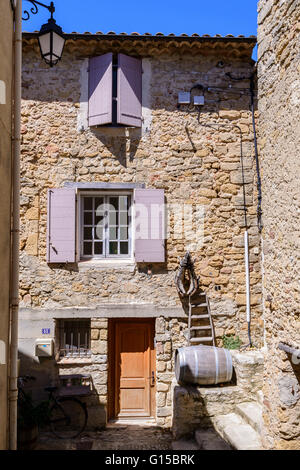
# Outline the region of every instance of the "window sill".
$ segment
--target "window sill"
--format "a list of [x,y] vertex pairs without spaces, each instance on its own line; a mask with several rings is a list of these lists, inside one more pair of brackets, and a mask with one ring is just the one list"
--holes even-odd
[[81,358],[69,357],[63,357],[65,358],[61,358],[58,360],[56,362],[57,365],[61,365],[80,364],[86,365],[90,364],[93,364],[92,358],[90,357]]
[[83,272],[92,269],[94,269],[102,271],[106,271],[112,269],[125,271],[134,272],[135,268],[135,261],[132,259],[108,259],[104,260],[100,259],[88,260],[87,261],[81,260],[78,263],[78,268],[79,272]]

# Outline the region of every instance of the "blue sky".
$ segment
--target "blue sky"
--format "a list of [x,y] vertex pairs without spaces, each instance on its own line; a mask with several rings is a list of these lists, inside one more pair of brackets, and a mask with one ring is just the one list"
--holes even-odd
[[[216,35],[214,34],[256,35],[257,9],[257,0],[187,0],[183,1],[175,0],[151,0],[147,2],[139,0],[117,0],[110,2],[103,0],[54,0],[56,11],[53,17],[66,33],[74,31],[81,32],[89,31],[93,33],[99,31],[106,32],[110,31],[131,33],[136,32],[141,33],[148,32],[154,34],[158,32],[179,34],[183,33],[190,34],[194,33]],[[46,22],[49,17],[48,11],[40,6],[38,14],[34,15],[27,21],[23,21],[23,30],[28,31],[39,30],[42,24]],[[23,9],[29,9],[31,4],[27,0],[23,0]],[[41,2],[50,4],[50,0]]]

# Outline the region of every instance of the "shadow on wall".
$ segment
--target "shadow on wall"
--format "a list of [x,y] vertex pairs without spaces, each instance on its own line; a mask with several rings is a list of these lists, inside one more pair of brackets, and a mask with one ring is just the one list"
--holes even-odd
[[107,150],[107,158],[115,157],[125,169],[127,166],[127,162],[133,162],[142,134],[141,128],[117,127],[91,127],[90,130],[94,136],[98,139]]
[[[45,391],[45,388],[51,386],[61,386],[59,375],[63,375],[74,374],[74,366],[65,366],[59,368],[58,365],[54,359],[31,357],[19,352],[20,366],[20,371],[19,375],[29,375],[35,378],[35,380],[30,380],[24,384],[24,390],[32,395],[33,402],[37,404],[42,401],[47,400],[49,396],[49,392]],[[104,405],[100,404],[98,395],[97,393],[91,377],[91,395],[84,397],[79,397],[82,402],[86,403],[88,412],[88,418],[87,429],[91,429],[95,430],[100,429],[105,426],[106,420],[106,409]],[[80,367],[80,374],[85,375],[84,368]]]

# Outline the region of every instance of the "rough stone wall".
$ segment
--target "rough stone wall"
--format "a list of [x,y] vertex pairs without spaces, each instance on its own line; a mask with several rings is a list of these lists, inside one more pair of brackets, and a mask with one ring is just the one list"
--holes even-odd
[[[205,210],[203,247],[192,251],[202,288],[208,293],[212,305],[218,344],[223,334],[236,333],[247,343],[247,326],[245,320],[245,280],[244,271],[242,185],[239,132],[235,125],[239,125],[242,131],[250,242],[250,266],[253,338],[259,346],[262,338],[261,301],[261,284],[259,242],[255,212],[256,198],[253,165],[253,137],[248,95],[230,93],[210,94],[206,98],[219,102],[207,104],[201,114],[201,122],[216,124],[214,128],[197,125],[197,113],[189,114],[186,109],[177,110],[177,92],[190,89],[194,84],[229,86],[225,71],[247,76],[252,70],[252,59],[240,59],[228,52],[224,69],[215,65],[224,58],[222,52],[196,56],[188,53],[156,56],[153,50],[147,60],[150,69],[147,119],[150,125],[142,133],[137,129],[124,130],[102,128],[77,130],[79,114],[82,110],[81,95],[81,80],[85,59],[85,45],[82,40],[76,51],[70,54],[66,45],[63,60],[51,70],[41,62],[37,48],[24,45],[22,128],[22,179],[21,286],[22,306],[30,308],[61,308],[73,306],[95,306],[105,303],[136,303],[151,302],[156,306],[182,307],[174,283],[174,273],[187,247],[186,240],[172,238],[172,218],[170,222],[171,235],[167,241],[167,257],[165,265],[153,266],[153,274],[150,278],[143,266],[137,266],[130,272],[92,268],[83,270],[77,266],[48,266],[45,259],[46,241],[46,197],[48,188],[61,186],[66,182],[144,182],[147,187],[164,189],[168,203],[203,205]],[[249,87],[246,81],[236,84],[242,88]],[[217,292],[215,285],[222,287]]]
[[300,163],[299,154],[300,134],[299,119],[300,105],[299,24],[300,4],[299,0],[261,0],[259,4],[258,31],[259,142],[262,173],[263,203],[263,274],[265,339],[268,350],[266,355],[264,385],[264,400],[265,444],[266,448],[287,449],[300,449],[300,373],[299,360],[278,350],[278,343],[282,341],[300,350],[299,287],[300,254],[299,245],[299,214],[300,200],[299,185]]

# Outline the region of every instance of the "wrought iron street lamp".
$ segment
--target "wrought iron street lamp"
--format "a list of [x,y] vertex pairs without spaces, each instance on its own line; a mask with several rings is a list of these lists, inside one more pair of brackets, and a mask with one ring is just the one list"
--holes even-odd
[[[35,15],[38,11],[38,6],[41,6],[47,9],[51,14],[51,16],[47,23],[42,26],[40,31],[38,37],[39,44],[42,57],[46,63],[52,67],[58,63],[61,58],[65,42],[65,38],[62,31],[62,28],[56,24],[56,22],[53,17],[53,14],[55,10],[54,4],[52,1],[49,6],[38,1],[34,0],[27,0],[34,6],[30,8],[30,12]],[[25,21],[29,19],[30,13],[26,10],[24,11],[25,18],[21,18]]]

